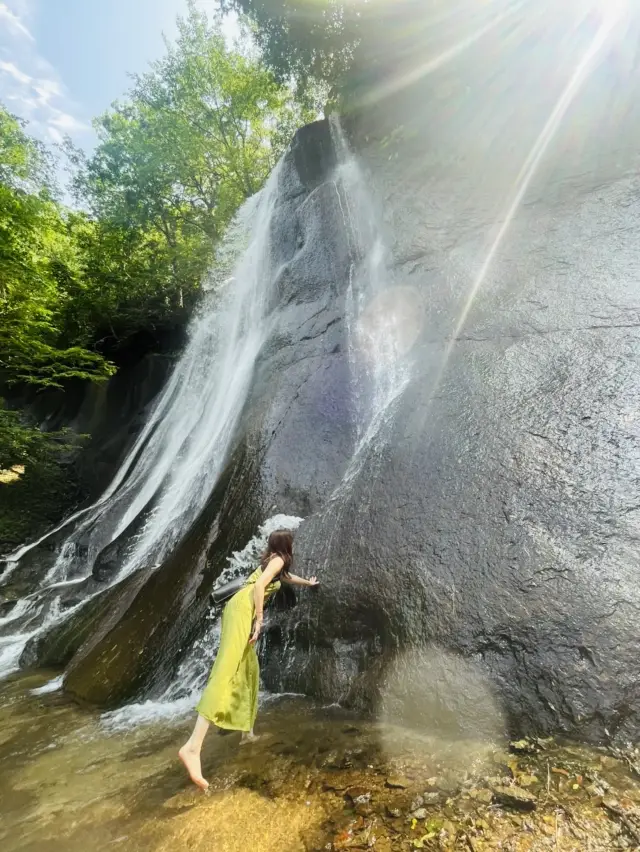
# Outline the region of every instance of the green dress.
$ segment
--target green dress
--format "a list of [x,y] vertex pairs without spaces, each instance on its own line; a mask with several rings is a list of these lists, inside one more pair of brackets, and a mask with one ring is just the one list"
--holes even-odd
[[[255,647],[249,643],[255,614],[254,593],[254,584],[263,571],[259,568],[248,578],[246,586],[235,594],[224,607],[222,618],[220,645],[205,689],[196,709],[199,714],[220,728],[247,732],[252,730],[257,713],[259,681],[259,664]],[[265,604],[270,596],[280,588],[280,581],[274,581],[265,590]]]

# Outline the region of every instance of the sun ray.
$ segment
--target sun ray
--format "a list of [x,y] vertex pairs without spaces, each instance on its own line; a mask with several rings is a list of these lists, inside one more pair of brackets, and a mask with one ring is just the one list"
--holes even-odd
[[446,347],[438,373],[434,380],[433,395],[437,392],[453,350],[467,320],[475,299],[483,284],[499,249],[512,223],[526,193],[551,142],[555,136],[568,110],[585,82],[594,68],[603,48],[608,42],[622,15],[622,4],[617,4],[616,9],[617,14],[612,14],[612,7],[608,8],[597,31],[576,67],[550,115],[525,160],[515,181],[513,193],[501,219],[502,223],[468,292],[456,325]]

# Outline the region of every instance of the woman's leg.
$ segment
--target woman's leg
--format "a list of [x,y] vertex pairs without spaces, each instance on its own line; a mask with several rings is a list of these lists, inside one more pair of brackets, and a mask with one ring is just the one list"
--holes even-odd
[[254,732],[253,728],[248,732],[243,732],[240,741],[240,745],[246,744],[256,740],[258,737]]
[[194,729],[189,739],[179,751],[179,756],[186,768],[192,781],[199,787],[205,791],[208,787],[208,783],[202,776],[200,755],[203,742],[210,724],[209,721],[202,716],[198,715]]

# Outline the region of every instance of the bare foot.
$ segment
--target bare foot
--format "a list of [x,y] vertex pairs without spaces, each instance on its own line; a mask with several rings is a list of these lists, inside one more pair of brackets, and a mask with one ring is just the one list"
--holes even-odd
[[201,763],[199,753],[191,751],[186,744],[179,751],[179,757],[186,769],[192,781],[201,789],[205,791],[208,789],[208,782],[203,778],[201,770]]

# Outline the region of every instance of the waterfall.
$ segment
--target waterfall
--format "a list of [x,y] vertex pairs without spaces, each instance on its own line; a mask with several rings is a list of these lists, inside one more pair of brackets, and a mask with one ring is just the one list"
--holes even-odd
[[[382,232],[361,166],[349,148],[339,123],[335,118],[332,122],[332,133],[338,164],[333,177],[350,249],[349,287],[346,295],[345,312],[353,393],[357,411],[356,445],[344,479],[332,496],[326,511],[336,511],[336,524],[350,484],[354,480],[378,435],[410,379],[411,365],[407,355],[416,333],[415,325],[421,316],[421,306],[413,289],[396,285]],[[220,634],[219,611],[211,610],[206,630],[181,663],[171,684],[161,695],[103,714],[103,724],[110,729],[124,729],[138,724],[160,721],[178,720],[193,711],[206,680],[218,647]],[[278,515],[267,520],[242,551],[233,555],[218,582],[223,583],[252,571],[271,531],[280,527],[296,529],[301,522],[299,518]]]
[[[138,437],[104,494],[92,505],[71,516],[49,535],[68,532],[44,578],[25,577],[33,585],[0,622],[0,675],[15,670],[27,640],[68,617],[99,592],[143,567],[162,563],[196,519],[213,490],[228,455],[252,379],[255,361],[271,330],[271,286],[280,273],[271,260],[270,229],[278,195],[280,167],[275,169],[263,191],[245,204],[218,254],[217,279],[206,283],[202,306],[191,323],[187,346]],[[420,329],[422,305],[414,289],[396,284],[380,222],[362,168],[348,146],[338,120],[332,120],[332,134],[338,162],[331,180],[337,194],[344,228],[350,248],[345,314],[357,425],[356,440],[346,474],[323,510],[330,532],[315,554],[319,567],[327,556],[351,487],[365,462],[375,464],[377,444],[411,375],[410,349]],[[218,621],[215,613],[205,634],[183,661],[171,686],[159,697],[105,716],[108,724],[119,725],[156,716],[166,718],[192,708],[197,694],[202,688],[217,645]],[[275,525],[295,528],[301,520],[281,515],[267,521],[241,554],[234,554],[224,578],[247,569]],[[10,556],[2,583],[14,575],[23,583],[21,562],[42,539]],[[92,572],[107,560],[108,583],[92,581]]]
[[[332,495],[324,511],[330,520],[327,547],[339,522],[351,486],[380,436],[386,422],[393,414],[395,403],[409,383],[412,371],[409,351],[421,327],[422,305],[414,289],[395,283],[388,251],[362,168],[348,146],[339,122],[335,118],[332,122],[332,133],[338,164],[332,179],[338,196],[343,225],[349,241],[351,262],[348,272],[349,287],[346,294],[345,311],[353,394],[357,411],[356,443],[344,478]],[[220,633],[219,610],[211,610],[206,630],[181,663],[172,682],[161,695],[103,714],[102,722],[108,729],[125,729],[139,724],[157,721],[176,721],[193,712],[218,648]],[[247,575],[252,571],[271,531],[280,527],[296,529],[301,522],[300,518],[278,515],[267,520],[242,551],[232,555],[218,583],[228,582],[241,574]]]
[[[74,514],[48,535],[70,530],[45,578],[38,577],[31,589],[0,622],[0,676],[15,670],[26,642],[37,633],[69,616],[105,586],[87,582],[100,555],[108,547],[123,541],[114,574],[107,579],[112,586],[141,567],[161,563],[196,519],[212,492],[230,450],[237,423],[248,393],[257,355],[269,333],[271,284],[279,274],[271,261],[270,226],[278,195],[280,169],[277,165],[263,190],[244,204],[218,253],[217,279],[207,283],[201,307],[190,325],[187,345],[165,388],[160,394],[145,425],[105,492],[94,504]],[[5,582],[15,573],[19,578],[22,559],[47,536],[9,556],[1,582]],[[77,586],[82,599],[64,610],[60,594],[70,586]]]
[[[396,283],[390,251],[384,236],[380,212],[374,203],[360,162],[350,149],[339,119],[332,115],[330,123],[338,163],[334,180],[344,227],[349,241],[351,258],[345,309],[350,366],[356,417],[356,444],[343,478],[331,495],[311,536],[310,550],[320,572],[330,559],[334,543],[341,530],[344,512],[353,486],[366,461],[369,471],[376,465],[385,425],[392,419],[397,402],[408,385],[412,374],[411,350],[422,328],[424,302],[415,288]],[[368,512],[366,500],[359,503],[359,511]]]

